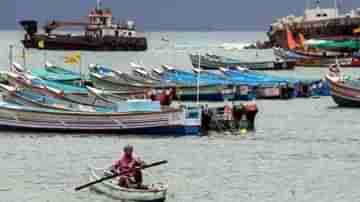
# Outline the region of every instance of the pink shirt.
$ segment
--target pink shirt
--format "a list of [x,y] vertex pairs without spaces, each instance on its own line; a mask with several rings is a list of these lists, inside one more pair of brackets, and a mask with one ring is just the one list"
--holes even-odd
[[128,170],[132,168],[133,168],[134,164],[135,164],[140,162],[140,158],[133,154],[131,157],[129,157],[125,155],[122,156],[120,160],[119,160],[114,164],[114,168],[121,171]]

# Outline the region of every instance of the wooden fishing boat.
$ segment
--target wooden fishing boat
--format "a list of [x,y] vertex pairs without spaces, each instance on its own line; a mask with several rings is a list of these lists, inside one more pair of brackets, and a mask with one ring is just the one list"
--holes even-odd
[[3,93],[2,99],[5,101],[33,107],[38,107],[43,108],[60,110],[69,111],[74,111],[97,112],[117,112],[118,109],[115,103],[109,102],[109,105],[105,107],[105,106],[101,107],[99,106],[85,105],[68,101],[68,100],[51,97],[41,93],[33,91],[30,89],[19,89],[15,87],[6,85],[4,84],[0,84],[0,89]]
[[[173,95],[171,92],[155,90],[149,90],[145,89],[134,91],[112,91],[100,90],[95,88],[89,87],[85,87],[77,86],[50,81],[44,80],[25,74],[20,75],[15,73],[9,72],[9,83],[13,86],[24,88],[49,96],[53,98],[62,99],[69,102],[82,105],[87,105],[97,107],[108,107],[113,105],[117,102],[124,101],[131,99],[151,99],[154,101],[158,100],[163,105],[169,105],[173,99]],[[111,99],[103,99],[106,97],[111,97]]]
[[[252,70],[286,70],[293,69],[295,65],[295,63],[291,61],[284,61],[280,60],[272,61],[252,61],[247,62],[234,59],[216,55],[211,54],[199,55],[201,56],[194,54],[190,54],[190,56],[191,62],[193,66],[198,68],[199,66],[199,61],[200,63],[200,67],[205,69],[214,70],[218,69],[220,67],[233,67],[240,66],[245,67]],[[200,56],[200,61],[199,59]]]
[[326,80],[329,82],[331,91],[331,95],[335,103],[342,107],[360,107],[360,80],[357,80],[345,79],[340,75],[340,71],[339,73],[334,73],[332,72],[326,75]]
[[[73,85],[81,86],[83,82],[81,77],[80,74],[76,74],[76,73],[73,74],[69,72],[64,69],[60,69],[60,67],[54,67],[42,68],[33,68],[29,71],[28,71],[18,63],[13,63],[12,66],[11,71],[18,74],[30,74],[37,77],[44,79],[44,80],[53,81],[66,84]],[[52,71],[48,71],[49,69],[50,68],[52,69]]]
[[214,101],[235,100],[235,87],[226,82],[226,81],[213,78],[208,78],[204,76],[199,78],[199,87],[197,84],[197,75],[190,72],[186,72],[175,68],[169,65],[163,65],[164,71],[158,70],[154,68],[154,72],[156,71],[159,76],[165,80],[169,80],[173,83],[176,83],[176,96],[178,100],[187,101],[193,101],[197,100],[198,94],[199,91],[199,100],[206,101]]
[[92,73],[98,74],[104,77],[106,77],[110,80],[111,78],[111,81],[121,83],[121,84],[130,83],[136,85],[140,85],[149,86],[158,85],[159,83],[152,80],[148,80],[141,78],[136,77],[121,71],[115,70],[98,65],[89,65],[89,71]]
[[95,87],[101,89],[107,90],[130,91],[135,91],[154,88],[150,85],[137,84],[139,83],[124,82],[117,80],[116,77],[111,77],[103,75],[96,73],[91,72],[89,73],[90,79]]
[[0,83],[7,84],[8,82],[7,72],[3,71],[0,71]]
[[0,102],[0,127],[10,130],[12,129],[16,130],[47,131],[52,132],[67,131],[90,132],[115,132],[121,134],[168,135],[178,136],[189,135],[198,135],[201,123],[201,113],[199,108],[195,107],[192,108],[188,107],[177,109],[166,107],[162,107],[160,112],[111,112],[107,113],[89,112],[73,112],[39,108],[28,107],[6,102]]
[[285,60],[291,60],[296,62],[296,66],[311,67],[327,67],[330,65],[338,63],[343,67],[360,67],[360,64],[358,58],[351,55],[347,53],[336,52],[330,51],[315,51],[309,52],[311,51],[295,50],[287,50],[279,48],[274,48],[274,54],[279,57]]
[[115,91],[128,91],[132,92],[141,91],[146,92],[144,95],[152,99],[159,100],[162,104],[167,105],[171,103],[171,101],[175,96],[175,88],[168,83],[164,83],[157,81],[140,77],[138,76],[133,76],[129,74],[96,65],[91,65],[93,66],[89,66],[90,73],[90,77],[97,88],[106,90]]
[[50,97],[62,99],[73,103],[92,106],[102,107],[106,107],[113,104],[96,98],[95,96],[91,95],[85,87],[70,85],[52,81],[44,80],[34,76],[26,74],[17,74],[12,72],[8,72],[8,81],[11,86],[13,86],[26,89],[46,95]]
[[145,79],[150,80],[161,83],[164,86],[175,87],[176,85],[176,83],[172,82],[172,81],[165,78],[161,75],[165,72],[159,68],[154,68],[156,67],[150,68],[148,68],[142,65],[134,64],[136,63],[131,63],[131,67],[133,67],[132,72],[132,74],[138,76],[136,77],[141,77]]
[[77,72],[63,68],[55,65],[49,62],[46,62],[44,66],[45,70],[47,70],[47,71],[59,74],[63,74],[78,75],[80,76],[81,75]]
[[[160,183],[151,184],[148,189],[138,189],[126,188],[118,186],[118,180],[114,179],[112,180],[104,181],[100,183],[93,185],[91,188],[98,192],[100,192],[114,199],[121,200],[129,201],[154,202],[161,202],[165,201],[168,188],[168,184]],[[108,175],[108,173],[111,174],[108,170],[109,169],[94,168],[90,168],[90,181],[98,180]],[[149,177],[149,173],[145,172],[144,171],[145,177]]]
[[160,101],[161,106],[162,105],[170,105],[172,101],[174,98],[172,91],[172,89],[166,91],[161,89],[156,90],[156,89],[149,91],[143,90],[145,91],[132,91],[131,93],[124,91],[125,92],[117,91],[113,91],[97,89],[92,87],[87,87],[87,90],[88,88],[90,94],[92,94],[98,98],[103,100],[106,102],[114,103],[123,101],[131,99],[150,99],[154,101]]
[[235,83],[239,83],[239,84],[243,83],[249,85],[249,89],[251,87],[255,93],[254,97],[259,99],[282,98],[288,98],[292,97],[288,91],[290,82],[285,79],[278,78],[263,74],[258,74],[250,71],[240,67],[235,68],[220,68],[221,72],[230,78]]
[[140,65],[132,62],[130,65],[132,68],[132,74],[138,77],[141,77],[145,79],[154,81],[159,82],[164,82],[159,76],[158,74],[154,75],[152,72],[151,68],[145,67],[144,65]]

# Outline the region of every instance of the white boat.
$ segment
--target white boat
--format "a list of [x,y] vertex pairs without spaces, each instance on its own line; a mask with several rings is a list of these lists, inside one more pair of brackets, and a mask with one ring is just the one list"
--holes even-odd
[[[118,181],[116,178],[92,185],[91,188],[95,191],[102,193],[114,199],[123,200],[135,201],[144,202],[161,202],[165,201],[168,185],[161,183],[151,184],[148,189],[140,189],[126,188],[118,186]],[[104,177],[108,173],[107,169],[101,168],[90,168],[91,171],[90,176],[90,181],[98,180]],[[147,177],[148,173],[145,173],[145,177]]]

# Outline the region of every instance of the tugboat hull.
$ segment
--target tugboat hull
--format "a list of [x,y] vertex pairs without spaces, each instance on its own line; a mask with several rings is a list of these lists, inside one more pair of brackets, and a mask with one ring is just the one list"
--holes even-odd
[[45,35],[35,35],[29,39],[21,40],[25,48],[31,48],[51,50],[79,50],[102,51],[143,51],[147,50],[147,41],[145,37],[105,37],[100,40],[90,40],[83,36],[59,35],[53,35],[49,37]]

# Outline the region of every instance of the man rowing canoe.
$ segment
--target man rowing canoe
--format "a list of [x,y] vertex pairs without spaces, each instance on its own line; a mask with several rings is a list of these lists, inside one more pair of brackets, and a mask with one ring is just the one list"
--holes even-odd
[[143,180],[142,173],[140,167],[146,164],[143,161],[133,153],[133,146],[131,145],[127,145],[123,148],[124,153],[120,159],[113,165],[113,171],[118,173],[123,172],[127,172],[126,174],[119,176],[119,186],[129,188],[147,189],[147,187],[142,184]]

